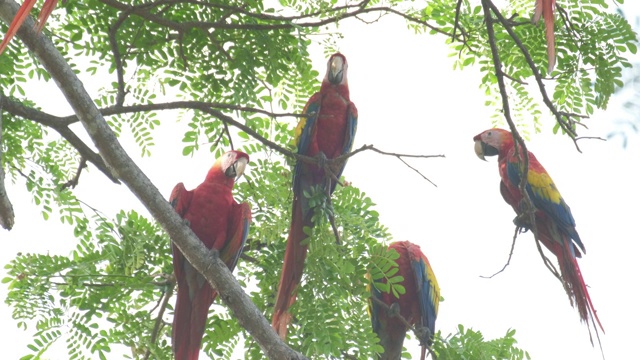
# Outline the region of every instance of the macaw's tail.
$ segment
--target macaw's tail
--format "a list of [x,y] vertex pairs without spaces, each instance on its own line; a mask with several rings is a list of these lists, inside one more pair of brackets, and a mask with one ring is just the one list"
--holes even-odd
[[537,24],[541,17],[544,18],[545,26],[545,32],[547,43],[548,65],[548,71],[550,72],[554,69],[556,60],[555,51],[554,15],[555,0],[536,0],[534,13],[532,21]]
[[[272,320],[272,326],[282,339],[286,339],[288,325],[291,321],[291,314],[287,311],[295,302],[298,287],[303,273],[304,263],[308,249],[308,245],[302,243],[307,237],[303,230],[305,225],[300,202],[297,198],[293,200],[292,215],[292,220],[286,248],[279,286]],[[306,226],[312,226],[310,222],[306,222]]]
[[190,299],[189,288],[187,284],[178,287],[178,293],[174,315],[172,331],[172,343],[175,360],[198,360],[202,340],[204,333],[209,307],[217,295],[216,291],[212,290],[208,283],[204,282],[199,290],[194,295],[194,299]]
[[[403,343],[407,330],[404,324],[403,324],[396,318],[392,319],[388,319],[388,328],[378,330],[378,335],[380,339],[380,344],[384,349],[383,353],[379,354],[378,359],[381,360],[397,360],[401,358],[403,347]],[[420,358],[424,360],[424,357]]]
[[604,329],[598,317],[580,270],[573,246],[569,239],[565,238],[562,246],[557,246],[562,250],[554,252],[558,259],[563,284],[572,306],[577,307],[582,321],[588,324],[590,339],[593,346],[593,340],[591,332],[591,325],[593,325],[599,345],[602,351],[598,328],[599,327],[604,334]]

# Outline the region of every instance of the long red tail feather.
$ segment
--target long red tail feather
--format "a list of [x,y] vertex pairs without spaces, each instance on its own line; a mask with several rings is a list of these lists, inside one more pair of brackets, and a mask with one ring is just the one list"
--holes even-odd
[[58,0],[46,0],[38,16],[37,20],[36,31],[38,32],[42,31],[43,28],[48,18],[51,14],[55,8],[58,2]]
[[172,337],[172,343],[174,347],[175,360],[198,360],[201,344],[205,329],[209,307],[213,301],[217,296],[217,292],[212,289],[206,282],[202,287],[191,300],[189,296],[189,290],[186,284],[178,289],[178,294],[173,322]]
[[0,55],[2,53],[12,38],[14,37],[18,30],[29,14],[36,2],[36,0],[25,0],[19,9],[10,25],[0,46]]
[[572,305],[576,306],[580,314],[581,320],[587,323],[591,322],[595,326],[596,322],[604,334],[604,329],[598,317],[580,270],[576,257],[572,255],[570,247],[570,242],[566,241],[563,250],[560,254],[556,254],[559,262],[562,276],[565,281],[565,287]]
[[537,23],[541,17],[544,19],[545,25],[545,32],[547,44],[548,66],[548,71],[550,72],[554,69],[556,60],[555,43],[554,23],[555,19],[554,16],[555,0],[536,0],[535,9],[532,22]]
[[300,202],[297,198],[293,200],[292,215],[292,221],[286,248],[279,286],[272,321],[272,326],[282,339],[286,339],[287,333],[287,328],[291,321],[291,314],[287,311],[295,302],[298,287],[300,283],[303,272],[308,246],[300,244],[307,236],[303,230],[305,223],[303,219],[302,211]]

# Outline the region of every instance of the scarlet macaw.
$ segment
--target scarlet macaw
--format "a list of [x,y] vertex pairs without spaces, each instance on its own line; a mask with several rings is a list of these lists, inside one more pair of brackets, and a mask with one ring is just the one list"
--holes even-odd
[[[176,211],[190,226],[192,230],[208,249],[215,248],[220,252],[220,257],[232,272],[245,245],[251,218],[251,208],[247,203],[237,204],[232,195],[233,184],[242,174],[249,160],[248,154],[238,151],[229,151],[219,157],[209,171],[203,183],[191,191],[187,191],[182,183],[177,184],[171,193],[170,202]],[[209,308],[218,294],[204,278],[185,258],[178,248],[173,244],[173,264],[178,286],[178,291],[173,321],[172,336],[173,349],[176,360],[197,360],[204,331]]]
[[[589,327],[593,324],[597,336],[598,332],[594,322],[604,331],[590,297],[577,262],[577,258],[582,256],[580,252],[585,253],[585,247],[576,230],[575,221],[568,206],[562,197],[550,176],[532,153],[528,152],[529,166],[526,185],[527,193],[535,208],[535,227],[537,231],[536,237],[557,257],[564,287],[572,306],[577,306],[581,318]],[[533,228],[528,219],[522,219],[523,214],[522,205],[523,197],[519,188],[523,170],[521,166],[523,157],[521,149],[517,156],[512,134],[508,131],[501,129],[489,129],[475,136],[475,151],[480,159],[485,160],[484,157],[498,155],[499,172],[501,177],[500,190],[505,201],[512,206],[518,216],[515,221],[519,225],[529,229]]]
[[375,301],[371,300],[369,306],[373,330],[377,333],[385,352],[380,355],[380,360],[400,360],[405,336],[408,329],[404,323],[396,316],[390,314],[392,304],[397,303],[399,307],[399,314],[410,324],[418,329],[428,329],[423,339],[419,339],[422,347],[421,359],[425,359],[427,347],[431,346],[435,330],[435,321],[437,316],[440,296],[440,290],[436,278],[427,258],[422,252],[418,246],[408,241],[390,243],[389,248],[397,251],[400,256],[396,261],[398,265],[398,274],[404,278],[402,284],[406,291],[397,298],[392,293],[383,293],[371,286],[371,296],[378,299],[391,308],[387,309]]
[[[306,116],[301,119],[295,131],[295,142],[299,154],[313,157],[321,153],[328,159],[333,159],[350,151],[352,147],[357,125],[357,110],[355,105],[350,101],[347,74],[348,63],[344,55],[337,53],[329,57],[326,73],[319,92],[315,93],[308,101],[303,111]],[[286,339],[287,327],[291,320],[291,316],[288,310],[296,300],[297,288],[301,280],[308,245],[301,243],[309,237],[303,230],[306,227],[310,228],[314,225],[311,219],[313,212],[304,193],[319,185],[329,196],[335,188],[337,182],[318,165],[298,161],[294,167],[292,218],[272,322],[273,327],[282,339]],[[344,168],[345,162],[330,169],[338,179]]]
[[556,60],[555,49],[554,18],[555,0],[536,0],[534,14],[532,20],[534,24],[538,23],[541,17],[544,19],[545,25],[545,32],[547,43],[548,65],[548,71],[550,72],[554,69]]
[[[33,7],[37,0],[25,0],[19,9],[10,25],[0,46],[0,55],[2,53],[10,41],[23,23]],[[36,31],[40,32],[44,26],[45,23],[57,4],[58,0],[46,0],[40,12],[37,19]]]

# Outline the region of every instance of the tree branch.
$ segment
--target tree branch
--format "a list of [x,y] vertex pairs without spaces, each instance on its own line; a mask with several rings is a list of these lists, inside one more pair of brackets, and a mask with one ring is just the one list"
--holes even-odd
[[390,13],[402,17],[411,22],[422,25],[438,33],[463,41],[463,39],[415,17],[403,13],[393,8],[385,6],[366,8],[370,1],[366,0],[356,5],[339,7],[331,11],[329,16],[319,20],[299,21],[305,19],[312,19],[327,12],[316,12],[312,14],[298,15],[290,17],[250,13],[243,9],[230,6],[229,8],[237,10],[237,14],[242,14],[250,17],[273,22],[274,23],[234,23],[221,20],[214,22],[199,22],[195,21],[179,22],[170,20],[151,12],[150,9],[162,2],[133,6],[114,0],[98,0],[107,6],[136,15],[147,20],[171,29],[180,33],[185,33],[193,29],[209,30],[214,29],[257,30],[267,30],[290,29],[304,27],[318,27],[338,22],[338,21],[368,13]]
[[[497,20],[505,29],[514,42],[520,50],[523,55],[533,74],[543,99],[544,104],[546,105],[556,118],[558,124],[572,139],[577,150],[581,151],[575,139],[577,135],[573,126],[580,122],[570,119],[573,117],[583,118],[587,116],[572,113],[560,112],[553,103],[547,94],[543,80],[538,68],[534,62],[528,50],[514,31],[508,19],[505,19],[496,6],[490,0],[483,0],[483,9],[486,5],[495,15]],[[495,46],[495,40],[489,44]],[[490,14],[487,19],[491,19]],[[505,98],[503,94],[503,102]]]
[[0,106],[4,106],[4,109],[10,114],[30,120],[52,128],[71,144],[80,154],[85,159],[94,165],[112,181],[117,184],[121,183],[112,172],[99,154],[95,152],[78,137],[68,126],[73,122],[69,122],[63,118],[58,117],[24,105],[6,97],[0,98]]
[[168,303],[170,299],[173,295],[173,291],[175,286],[175,279],[173,279],[165,290],[162,299],[156,320],[151,335],[150,340],[150,344],[145,353],[143,360],[147,360],[151,353],[151,346],[156,343],[160,328],[163,323],[163,315],[166,309]]
[[512,241],[511,249],[510,250],[507,261],[503,267],[500,270],[489,276],[480,275],[481,278],[490,279],[499,274],[503,272],[510,264],[511,259],[513,254],[516,242],[517,237],[520,232],[522,228],[518,226],[516,226]]
[[116,37],[118,30],[130,15],[131,11],[124,11],[119,16],[115,23],[109,28],[109,41],[112,51],[114,59],[114,63],[116,67],[117,83],[116,107],[121,107],[124,103],[126,93],[124,79],[124,67],[121,55],[119,49],[119,44]]
[[[117,171],[119,177],[138,198],[154,217],[165,229],[173,241],[191,264],[218,290],[221,298],[232,311],[239,322],[257,342],[266,356],[272,359],[304,359],[303,355],[292,350],[280,339],[257,307],[252,303],[215,250],[209,251],[182,220],[147,177],[131,159],[122,147],[80,81],[64,58],[58,51],[50,40],[41,34],[36,34],[33,29],[34,23],[32,19],[28,18],[18,32],[18,36],[35,55],[54,80],[75,112],[106,162]],[[20,6],[14,0],[0,0],[0,19],[8,23],[14,18]]]
[[4,169],[2,163],[3,152],[2,151],[3,118],[3,111],[2,100],[4,99],[4,95],[1,88],[0,90],[0,226],[7,230],[11,230],[15,222],[15,216],[12,205],[8,197],[4,183],[5,177]]

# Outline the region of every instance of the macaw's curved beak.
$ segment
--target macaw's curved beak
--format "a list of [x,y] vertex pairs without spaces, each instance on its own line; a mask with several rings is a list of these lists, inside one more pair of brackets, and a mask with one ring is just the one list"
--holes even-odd
[[498,149],[492,146],[487,144],[480,140],[476,140],[475,142],[474,149],[477,156],[482,160],[486,161],[485,156],[494,156],[499,154]]
[[328,74],[328,80],[333,84],[337,84],[341,83],[343,78],[344,72],[344,59],[340,56],[333,56],[330,61],[329,65]]
[[247,165],[249,161],[246,157],[241,157],[231,164],[225,171],[225,176],[230,177],[234,177],[236,181],[237,180],[242,176]]

